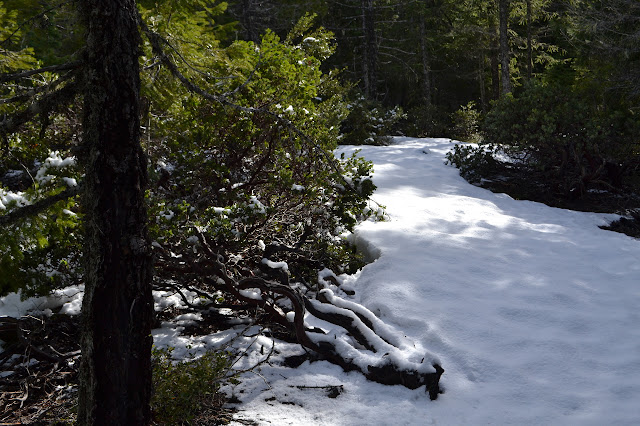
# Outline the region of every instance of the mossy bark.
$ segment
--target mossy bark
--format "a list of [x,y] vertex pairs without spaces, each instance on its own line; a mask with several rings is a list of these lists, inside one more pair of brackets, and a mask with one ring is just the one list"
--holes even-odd
[[82,425],[144,425],[150,422],[151,367],[150,362],[153,303],[151,291],[152,266],[146,226],[147,214],[144,199],[146,180],[146,160],[140,145],[139,96],[140,87],[138,58],[140,41],[135,0],[85,0],[80,2],[86,33],[83,139],[86,148],[84,162],[86,166],[85,189],[83,204],[85,217],[85,291],[83,305],[81,338],[82,352],[78,421]]

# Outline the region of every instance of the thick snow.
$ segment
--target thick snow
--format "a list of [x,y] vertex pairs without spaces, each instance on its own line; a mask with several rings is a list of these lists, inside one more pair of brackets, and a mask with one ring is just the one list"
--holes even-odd
[[[481,425],[489,424],[540,425],[623,425],[640,424],[640,240],[597,228],[616,216],[563,210],[528,201],[520,201],[467,184],[453,167],[444,165],[444,155],[454,144],[448,139],[395,138],[391,147],[357,147],[375,166],[374,183],[379,187],[373,198],[387,208],[390,221],[361,223],[354,238],[375,260],[355,276],[341,278],[357,292],[354,298],[421,349],[435,354],[446,371],[440,381],[446,392],[432,402],[422,388],[414,391],[398,386],[385,386],[367,381],[358,372],[343,373],[341,369],[325,362],[305,363],[295,370],[273,365],[260,368],[261,377],[249,374],[233,392],[242,400],[240,417],[257,420],[260,424],[291,425]],[[344,386],[344,392],[334,399],[327,398],[323,385]],[[340,151],[350,155],[356,147],[344,147]],[[280,351],[295,350],[283,344]]]
[[[165,323],[153,333],[156,346],[175,346],[174,356],[234,345],[245,350],[233,368],[246,369],[271,355],[270,362],[242,375],[240,385],[226,385],[224,390],[240,399],[238,418],[252,419],[260,424],[285,425],[637,425],[640,421],[640,240],[597,228],[617,216],[563,210],[528,201],[520,201],[467,184],[453,167],[444,165],[444,155],[454,144],[448,139],[395,138],[392,145],[384,147],[358,147],[364,157],[374,162],[375,201],[387,207],[388,222],[363,222],[351,237],[372,262],[355,275],[335,277],[342,287],[356,291],[355,296],[342,295],[335,284],[327,294],[338,306],[351,307],[361,302],[360,314],[381,319],[373,323],[378,332],[401,349],[389,354],[398,365],[420,365],[421,356],[435,357],[445,370],[440,382],[446,393],[431,402],[423,387],[413,391],[400,386],[386,386],[368,381],[359,372],[344,373],[340,367],[324,362],[305,363],[294,369],[279,365],[284,356],[303,354],[301,347],[261,336],[259,327],[246,327],[244,319],[235,318],[235,328],[206,336],[180,336],[180,331],[197,316],[181,316],[179,323]],[[75,313],[79,307],[78,292],[23,302],[15,295],[0,299],[0,315],[22,315],[29,305],[40,310],[58,307]],[[176,294],[156,292],[156,309],[183,303]],[[327,398],[328,386],[341,388],[336,398]],[[338,153],[352,154],[356,147],[343,147]],[[324,281],[333,274],[326,269],[318,275]],[[316,319],[313,326],[330,327]]]

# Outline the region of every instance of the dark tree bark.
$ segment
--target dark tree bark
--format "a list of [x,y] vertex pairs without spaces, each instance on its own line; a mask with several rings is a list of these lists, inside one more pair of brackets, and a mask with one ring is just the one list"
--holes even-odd
[[492,21],[490,35],[491,39],[490,58],[491,80],[491,93],[490,95],[492,100],[498,99],[500,96],[500,65],[499,56],[500,52],[499,43],[499,36],[497,27],[495,26],[495,22]]
[[362,0],[362,25],[364,41],[363,64],[363,76],[364,90],[367,97],[371,99],[375,99],[377,94],[376,85],[377,87],[377,67],[378,51],[377,38],[375,30],[375,12],[373,0]]
[[480,54],[478,58],[478,70],[477,75],[480,93],[480,102],[482,111],[485,115],[487,111],[487,104],[488,104],[486,96],[485,79],[485,58],[484,54]]
[[501,69],[502,94],[506,94],[512,91],[510,75],[510,60],[509,47],[508,28],[509,6],[509,0],[499,0],[500,49]]
[[531,29],[532,23],[532,9],[531,0],[526,0],[526,9],[527,31],[527,78],[529,81],[532,77],[533,60],[532,53],[532,33]]
[[86,37],[83,139],[86,149],[86,169],[84,202],[85,224],[85,290],[82,313],[82,353],[78,421],[82,425],[144,425],[150,422],[151,365],[150,358],[152,339],[150,334],[153,310],[151,289],[152,267],[146,227],[147,215],[144,200],[146,181],[146,161],[140,145],[139,96],[140,87],[138,58],[140,41],[135,0],[86,0],[81,3],[81,14],[86,30]]
[[431,81],[430,58],[427,50],[426,27],[424,17],[420,16],[420,48],[422,63],[422,84],[423,98],[424,102],[427,107],[431,107]]
[[259,42],[258,32],[255,27],[254,18],[254,4],[253,0],[242,0],[241,5],[241,24],[245,31],[245,35],[246,39],[255,43]]

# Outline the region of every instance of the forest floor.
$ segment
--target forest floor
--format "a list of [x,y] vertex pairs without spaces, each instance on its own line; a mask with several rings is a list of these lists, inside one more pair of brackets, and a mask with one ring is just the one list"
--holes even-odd
[[[540,192],[538,199],[561,209],[523,200],[532,197],[523,176],[492,185],[493,193],[465,182],[452,167],[444,165],[444,155],[453,145],[452,140],[397,138],[387,147],[342,147],[347,154],[362,148],[361,155],[375,163],[374,183],[380,187],[373,198],[388,209],[389,221],[362,223],[351,239],[372,261],[355,275],[338,277],[356,291],[352,298],[374,312],[411,345],[410,356],[435,356],[446,370],[440,381],[445,392],[434,402],[422,391],[368,382],[359,372],[344,373],[339,367],[310,357],[296,344],[277,334],[259,334],[261,327],[248,328],[251,312],[227,313],[227,317],[195,315],[183,307],[178,296],[156,293],[158,326],[153,333],[157,347],[173,347],[176,357],[209,349],[236,347],[242,357],[235,367],[244,371],[238,383],[223,386],[227,402],[216,415],[204,413],[198,424],[356,425],[493,424],[636,424],[640,419],[636,401],[640,398],[640,344],[637,283],[640,276],[640,240],[598,229],[621,217],[617,213],[636,207],[636,201],[600,195],[579,205],[562,205]],[[0,424],[66,424],[74,419],[79,351],[77,335],[81,288],[66,293],[22,302],[16,294],[0,299],[0,350]],[[229,329],[228,318],[240,314],[240,320]],[[294,369],[288,362],[299,357]]]

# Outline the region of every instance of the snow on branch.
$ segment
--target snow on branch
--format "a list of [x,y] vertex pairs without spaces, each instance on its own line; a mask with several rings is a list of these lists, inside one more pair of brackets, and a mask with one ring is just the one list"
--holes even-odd
[[0,216],[0,226],[4,226],[12,224],[21,219],[35,215],[45,210],[58,202],[75,196],[80,193],[82,186],[80,185],[69,187],[69,188],[57,194],[39,201],[33,204],[27,205],[13,210],[7,214]]
[[[346,371],[359,371],[370,380],[387,385],[399,384],[412,389],[424,386],[431,399],[436,399],[440,392],[439,379],[444,371],[435,357],[428,354],[419,362],[409,362],[403,354],[407,349],[382,321],[362,305],[341,299],[328,290],[322,290],[316,300],[312,300],[298,290],[284,284],[253,276],[236,279],[232,277],[219,257],[211,248],[204,233],[197,231],[198,239],[205,251],[193,264],[196,269],[209,274],[208,280],[222,285],[224,290],[241,302],[262,308],[275,321],[293,332],[299,344],[317,353],[322,357],[340,366]],[[328,330],[308,325],[315,318],[331,325]],[[285,298],[288,302],[289,312],[276,300]]]

